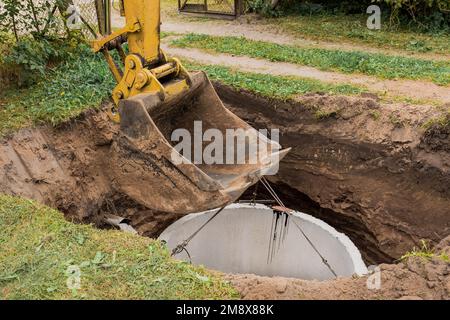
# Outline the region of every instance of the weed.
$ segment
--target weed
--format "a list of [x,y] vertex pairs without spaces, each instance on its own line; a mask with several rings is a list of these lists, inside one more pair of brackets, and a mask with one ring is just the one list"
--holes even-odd
[[401,127],[404,126],[404,123],[402,119],[396,114],[390,114],[389,117],[390,122],[395,126],[397,127]]
[[399,260],[403,261],[413,257],[418,257],[426,260],[430,260],[435,257],[439,258],[445,262],[450,262],[450,259],[448,255],[444,253],[436,254],[434,249],[431,248],[430,244],[426,241],[422,239],[421,242],[420,248],[418,248],[414,247],[413,250],[406,253]]
[[337,111],[333,110],[325,110],[319,109],[314,113],[314,117],[318,120],[323,120],[328,118],[333,117],[337,115]]
[[433,127],[442,127],[440,128],[450,127],[450,107],[447,111],[442,114],[438,116],[436,116],[426,121],[422,124],[422,128],[425,129],[429,129]]
[[381,116],[381,112],[378,110],[370,110],[369,113],[372,117],[375,120],[379,120]]

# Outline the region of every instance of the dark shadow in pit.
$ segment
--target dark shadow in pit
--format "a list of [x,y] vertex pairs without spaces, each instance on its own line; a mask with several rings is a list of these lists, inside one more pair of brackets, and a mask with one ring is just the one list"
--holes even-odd
[[129,223],[140,235],[156,239],[168,226],[183,216],[175,214],[157,211],[149,209],[141,205],[126,195],[118,192],[117,192],[104,199],[100,207],[99,212],[95,217],[95,221],[89,221],[97,226],[95,227],[109,229],[113,227],[106,222],[105,215],[110,214],[118,216],[129,221]]
[[[347,217],[343,218],[341,214],[337,213],[330,209],[323,208],[316,202],[304,194],[284,183],[271,183],[273,188],[288,208],[308,214],[324,221],[333,227],[338,231],[345,234],[350,238],[360,251],[364,261],[368,265],[384,263],[391,263],[394,259],[387,255],[379,248],[374,245],[377,240],[370,231],[359,221],[352,217]],[[252,200],[255,195],[255,189],[257,195],[256,199],[265,201],[273,199],[262,184],[250,188],[241,196],[240,200]]]

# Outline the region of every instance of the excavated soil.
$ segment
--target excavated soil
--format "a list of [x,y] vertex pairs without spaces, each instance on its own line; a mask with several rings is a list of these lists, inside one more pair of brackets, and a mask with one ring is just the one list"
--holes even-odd
[[[418,257],[413,257],[397,264],[381,264],[377,272],[364,277],[344,278],[328,281],[310,281],[275,277],[271,278],[252,275],[224,275],[228,280],[235,286],[243,299],[268,299],[272,300],[281,299],[285,300],[290,299],[336,300],[363,299],[397,299],[401,300],[450,299],[450,262],[440,257],[434,257],[430,260]],[[450,237],[446,237],[435,249],[437,253],[450,255]]]
[[[418,244],[420,239],[427,239],[436,244],[450,234],[450,130],[437,127],[423,128],[423,123],[439,114],[434,107],[387,105],[380,104],[374,96],[352,98],[330,96],[318,94],[303,96],[287,102],[265,99],[215,83],[218,93],[231,110],[257,128],[277,128],[281,130],[281,145],[294,148],[282,162],[278,175],[268,177],[285,203],[294,209],[308,213],[321,219],[348,235],[360,249],[367,264],[391,262]],[[90,111],[72,121],[56,128],[46,126],[22,130],[0,142],[0,192],[32,198],[62,211],[70,221],[93,223],[100,227],[106,227],[105,214],[112,214],[129,219],[131,225],[142,235],[155,237],[180,216],[172,215],[147,209],[117,191],[112,180],[108,177],[109,151],[113,137],[119,128],[108,120],[105,111]],[[272,292],[279,280],[245,275],[236,275],[230,277],[245,298],[301,298],[300,291],[308,298],[368,297],[373,298],[380,294],[367,294],[358,289],[364,280],[340,279],[328,283],[305,282],[300,280],[284,279],[288,284],[283,293]],[[383,265],[389,284],[383,291],[395,286],[395,279],[404,279],[407,292],[435,285],[431,293],[422,297],[444,297],[444,286],[448,286],[448,263],[447,268],[432,280],[423,282],[413,267],[401,265]],[[396,297],[404,294],[396,289],[399,293],[380,292],[387,297]],[[243,197],[248,199],[254,190],[250,189]],[[259,198],[267,198],[260,187]],[[333,288],[343,288],[349,286],[344,293]]]
[[100,227],[108,227],[105,221],[105,214],[112,214],[120,216],[131,221],[136,230],[142,235],[154,237],[171,223],[180,217],[149,210],[130,199],[125,195],[115,191],[114,182],[108,177],[108,166],[109,152],[113,136],[119,128],[109,121],[105,112],[89,111],[73,121],[56,128],[48,127],[25,129],[6,139],[0,145],[0,192],[9,194],[18,195],[37,200],[63,212],[70,221],[93,223]]

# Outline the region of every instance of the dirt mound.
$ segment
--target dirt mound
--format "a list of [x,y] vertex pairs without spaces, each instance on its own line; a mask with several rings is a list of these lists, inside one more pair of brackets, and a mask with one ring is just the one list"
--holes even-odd
[[[277,277],[271,278],[252,275],[226,275],[227,279],[237,288],[243,299],[354,299],[450,299],[450,262],[447,258],[450,254],[450,237],[446,237],[435,249],[437,255],[430,260],[418,257],[411,257],[397,264],[383,264],[379,266],[380,271],[364,277],[340,278],[330,281],[310,281]],[[376,282],[379,275],[379,287]]]

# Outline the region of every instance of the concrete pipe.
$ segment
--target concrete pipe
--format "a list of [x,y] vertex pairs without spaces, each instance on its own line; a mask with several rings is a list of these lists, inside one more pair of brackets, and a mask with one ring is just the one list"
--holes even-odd
[[[186,247],[188,254],[184,250],[174,258],[186,260],[198,265],[228,273],[254,274],[266,276],[279,276],[306,279],[326,280],[334,278],[333,270],[339,276],[361,275],[367,273],[367,269],[362,259],[359,251],[347,236],[339,232],[324,222],[309,215],[299,212],[294,212],[289,216],[287,225],[281,216],[276,222],[276,216],[271,208],[258,204],[233,204],[228,206],[202,229],[189,243]],[[186,239],[203,225],[217,210],[211,210],[204,212],[191,214],[183,217],[171,225],[158,238],[165,241],[171,250]],[[275,228],[277,232],[277,240],[285,239],[274,243],[273,236]],[[305,236],[309,238],[320,254],[316,252]],[[321,255],[325,258],[333,271],[322,261]],[[305,235],[300,231],[296,225],[302,229]],[[283,238],[283,228],[285,233]]]

